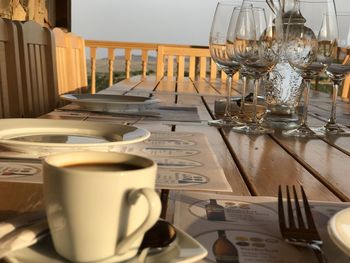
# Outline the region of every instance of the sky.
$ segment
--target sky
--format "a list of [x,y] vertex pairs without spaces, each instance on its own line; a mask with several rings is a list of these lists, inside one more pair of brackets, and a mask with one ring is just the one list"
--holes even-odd
[[209,32],[212,18],[216,5],[217,1],[213,0],[97,0],[72,0],[72,31],[86,39],[93,39],[117,41],[140,42],[203,45],[207,45]]
[[[208,37],[213,16],[218,0],[72,0],[72,31],[86,39],[117,41],[154,43],[198,45],[208,45]],[[350,0],[335,0],[337,10],[346,11],[350,11]]]

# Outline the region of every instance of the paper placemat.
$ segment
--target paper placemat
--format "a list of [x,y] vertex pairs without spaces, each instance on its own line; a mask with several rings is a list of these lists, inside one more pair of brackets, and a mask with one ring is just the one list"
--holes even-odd
[[[223,171],[219,165],[215,155],[210,147],[205,135],[200,133],[176,132],[154,132],[148,140],[139,143],[116,147],[111,151],[117,151],[145,156],[152,159],[158,163],[158,170],[156,186],[159,189],[196,190],[219,191],[232,191]],[[20,157],[27,158],[29,154],[9,152],[8,153],[2,152],[0,156],[0,169],[6,171],[22,170],[33,164],[24,159],[21,162]],[[31,174],[19,173],[13,172],[12,176],[0,176],[0,181],[10,181],[21,182],[42,183],[42,179],[41,164],[35,164],[37,170]],[[1,161],[1,156],[6,156],[6,155],[16,159],[14,163],[4,159]]]
[[[200,262],[220,262],[220,257],[231,258],[226,262],[253,263],[272,263],[317,262],[313,252],[306,249],[301,249],[287,243],[283,240],[279,230],[277,206],[277,198],[269,197],[248,197],[212,194],[208,195],[203,193],[185,192],[179,192],[175,198],[174,224],[196,238],[208,251],[208,256]],[[330,239],[327,232],[327,222],[335,213],[345,208],[350,206],[350,203],[314,202],[310,202],[315,221],[321,237],[324,242],[324,250],[329,259],[338,259],[330,262],[337,262],[341,263],[349,262],[349,258],[336,247]],[[221,252],[223,247],[229,248],[230,252]]]

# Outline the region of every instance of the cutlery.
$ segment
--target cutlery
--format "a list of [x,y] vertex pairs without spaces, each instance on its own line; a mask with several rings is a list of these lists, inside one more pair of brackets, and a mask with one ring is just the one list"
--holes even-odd
[[176,230],[174,226],[168,222],[161,219],[159,219],[154,226],[145,233],[143,240],[139,249],[139,254],[137,258],[137,263],[142,263],[146,262],[147,256],[159,253],[170,247],[173,242],[176,238]]
[[151,248],[150,249],[148,253],[157,253],[157,251],[160,251],[171,244],[176,238],[176,230],[174,226],[168,222],[160,219],[161,220],[158,220],[154,226],[145,233],[143,240],[140,246],[139,251],[141,251],[147,248]]
[[49,230],[48,225],[46,219],[42,219],[28,226],[17,229],[9,233],[1,238],[0,249],[0,259],[5,256],[10,252],[24,248],[32,245],[38,242],[45,237],[49,235]]
[[304,211],[306,219],[306,225],[303,218],[303,217],[296,190],[295,186],[293,186],[294,201],[295,205],[294,206],[296,214],[296,219],[295,221],[292,203],[288,186],[286,186],[287,201],[287,215],[289,223],[288,224],[284,213],[284,207],[283,203],[282,190],[281,186],[279,186],[278,193],[278,209],[279,223],[281,234],[285,241],[293,245],[302,247],[311,248],[314,252],[317,258],[318,262],[322,263],[326,263],[328,262],[325,256],[321,247],[323,243],[317,231],[308,201],[306,195],[302,186],[300,186],[302,196]]

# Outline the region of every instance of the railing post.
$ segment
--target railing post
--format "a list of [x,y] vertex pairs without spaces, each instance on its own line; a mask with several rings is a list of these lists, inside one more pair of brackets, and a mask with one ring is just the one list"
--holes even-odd
[[145,78],[147,74],[147,70],[148,56],[148,51],[143,49],[142,52],[142,77]]
[[109,70],[109,86],[112,86],[113,85],[113,81],[114,65],[114,58],[115,60],[114,52],[114,48],[109,48],[108,51]]
[[91,69],[91,92],[92,94],[96,93],[96,49],[95,47],[91,47],[90,50]]
[[129,79],[130,77],[130,73],[131,57],[131,49],[127,48],[125,50],[125,65],[126,79]]

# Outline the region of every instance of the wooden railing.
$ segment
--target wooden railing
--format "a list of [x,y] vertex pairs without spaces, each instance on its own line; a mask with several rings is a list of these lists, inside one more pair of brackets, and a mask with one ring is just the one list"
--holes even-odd
[[[108,55],[108,71],[109,79],[108,84],[109,86],[113,85],[114,64],[115,60],[115,50],[124,50],[125,70],[125,77],[126,79],[130,78],[132,58],[132,53],[135,51],[141,52],[142,76],[145,77],[147,73],[148,62],[149,54],[151,51],[158,56],[159,47],[175,47],[181,49],[173,49],[175,50],[179,50],[183,49],[182,54],[174,54],[172,57],[170,53],[170,58],[175,57],[178,64],[178,70],[183,71],[184,58],[179,55],[189,55],[186,49],[193,48],[193,50],[208,49],[207,46],[177,45],[169,44],[150,43],[128,42],[100,41],[102,40],[85,40],[85,47],[90,48],[91,71],[91,91],[92,93],[96,92],[96,53],[97,49],[107,49]],[[156,67],[158,72],[157,73],[157,79],[165,74],[166,69],[168,75],[172,76],[172,72],[168,72],[172,65],[172,60],[167,60],[166,62],[158,58]],[[215,73],[217,69],[213,61],[209,61],[207,70],[209,73],[208,79],[215,79],[217,75],[223,82],[226,78],[226,75],[222,72],[219,71]],[[341,97],[347,100],[350,96],[350,76],[345,79]],[[206,51],[205,55],[200,55],[200,72],[199,77],[203,77],[203,59],[208,58],[208,51]],[[193,64],[193,58],[189,58],[189,66]],[[162,64],[167,62],[167,66],[164,70],[165,65]],[[189,68],[190,74],[194,70]],[[201,54],[202,52],[198,52],[196,53]],[[161,65],[158,64],[162,61]]]
[[[196,50],[200,49],[205,50],[209,48],[206,46],[179,45],[171,44],[147,43],[125,42],[104,41],[96,40],[85,40],[85,47],[89,49],[90,53],[91,69],[91,91],[94,93],[96,90],[96,69],[97,49],[102,49],[107,50],[108,56],[108,73],[109,79],[108,84],[109,86],[113,85],[114,66],[116,50],[120,50],[124,52],[125,68],[125,77],[126,79],[130,78],[132,58],[132,52],[141,52],[141,56],[142,76],[145,77],[147,73],[148,68],[149,56],[151,52],[153,52],[153,56],[157,56],[158,54],[159,47],[173,47],[181,49],[191,49]],[[215,69],[208,69],[210,72],[210,78],[213,78],[214,74],[212,72],[213,70],[217,71],[216,66]],[[221,74],[216,75],[223,77],[223,81],[225,79],[225,75]],[[156,69],[159,69],[158,64]],[[201,73],[201,77],[204,75]],[[211,66],[213,63],[210,63]]]
[[113,72],[115,57],[115,50],[118,49],[124,50],[125,66],[125,70],[126,78],[130,78],[130,70],[132,54],[132,50],[140,50],[142,59],[142,75],[146,77],[148,58],[148,51],[157,51],[158,44],[148,43],[119,42],[108,41],[92,40],[85,40],[85,46],[90,49],[91,71],[91,89],[93,93],[96,91],[96,49],[108,49],[108,58],[109,86],[113,85]]

